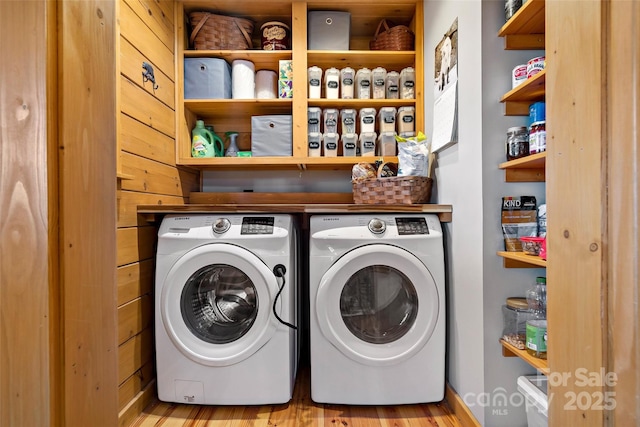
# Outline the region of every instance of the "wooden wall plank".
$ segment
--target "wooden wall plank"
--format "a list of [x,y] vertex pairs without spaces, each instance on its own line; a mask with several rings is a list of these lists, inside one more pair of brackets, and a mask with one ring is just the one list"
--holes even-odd
[[124,409],[129,403],[132,400],[155,378],[154,365],[151,361],[145,364],[119,387],[119,405],[120,410]]
[[118,268],[117,274],[118,294],[118,305],[124,304],[144,295],[152,293],[153,289],[155,270],[154,259],[148,259],[142,261],[126,265]]
[[186,203],[188,199],[178,196],[169,196],[121,190],[118,193],[118,227],[129,227],[138,225],[143,226],[149,225],[146,220],[137,214],[137,205],[182,205]]
[[171,166],[175,166],[175,139],[168,136],[130,117],[125,114],[121,114],[120,140],[122,150],[139,156],[148,158]]
[[570,376],[568,380],[550,382],[550,391],[554,396],[549,405],[549,418],[554,426],[571,426],[594,427],[603,425],[604,413],[595,405],[585,405],[570,399],[579,396],[603,396],[603,386],[585,384],[575,377],[578,368],[590,373],[598,373],[604,366],[604,298],[606,267],[603,261],[606,241],[603,237],[604,211],[606,204],[606,175],[603,165],[602,151],[606,144],[603,111],[606,93],[603,89],[603,7],[601,2],[574,2],[550,1],[546,3],[546,30],[547,54],[546,101],[548,121],[547,187],[548,225],[548,262],[547,266],[549,339],[548,350],[550,372]]
[[153,304],[153,296],[147,294],[123,305],[118,308],[118,343],[121,344],[139,333],[144,329],[148,327],[152,324]]
[[137,371],[145,364],[152,360],[154,352],[154,343],[152,329],[145,329],[142,333],[127,341],[119,347],[118,356],[118,372],[117,376],[118,384],[121,384]]
[[117,265],[120,266],[137,262],[148,259],[152,259],[155,255],[156,227],[149,226],[147,227],[134,227],[117,229],[116,235],[117,237]]
[[638,268],[640,257],[640,222],[638,215],[640,208],[640,172],[638,168],[640,161],[640,138],[638,132],[640,128],[640,101],[637,95],[640,90],[640,46],[637,42],[637,35],[640,31],[640,0],[627,2],[617,1],[610,2],[611,18],[608,29],[607,60],[608,79],[607,87],[610,91],[607,113],[608,113],[610,143],[607,148],[608,192],[609,200],[607,225],[609,229],[608,253],[609,273],[607,278],[609,283],[608,304],[608,372],[614,372],[617,376],[616,384],[608,384],[604,393],[615,393],[616,409],[610,414],[611,426],[631,426],[640,424],[640,406],[637,401],[640,394],[640,322],[638,310],[640,294],[640,280]]
[[120,76],[121,92],[121,111],[143,123],[161,132],[170,137],[175,138],[175,114],[173,110],[139,87],[125,77]]
[[128,427],[133,425],[132,423],[137,419],[139,415],[143,413],[144,409],[148,407],[154,400],[156,395],[156,389],[155,380],[150,383],[128,403],[126,407],[120,411],[118,419],[118,427]]
[[50,271],[48,251],[56,251],[57,243],[49,240],[50,228],[56,226],[49,223],[49,197],[57,198],[54,187],[49,195],[48,180],[48,137],[47,94],[48,71],[47,8],[44,1],[25,2],[0,2],[0,56],[6,60],[0,61],[0,181],[0,332],[0,425],[7,426],[49,425],[53,421],[50,415],[51,362],[57,357],[50,359],[49,330],[60,329],[54,317],[50,317],[49,303],[50,293],[49,289]]
[[[160,101],[174,110],[175,98],[175,92],[174,83],[155,64],[136,49],[125,39],[121,37],[120,50],[120,66],[121,74],[123,75]],[[143,63],[147,63],[153,67],[153,76],[155,80],[155,84],[150,80],[144,78],[143,73]]]
[[[123,0],[148,28],[143,31],[152,31],[173,54],[174,48],[173,19],[173,12],[171,9],[168,14],[159,6],[162,1],[144,0]],[[175,3],[165,1],[165,3]]]
[[120,5],[120,34],[155,64],[163,72],[173,81],[175,81],[175,74],[174,57],[171,49],[164,45],[162,41],[154,34],[145,25],[129,6],[121,2]]
[[[65,408],[64,421],[69,426],[116,425],[118,410],[117,387],[117,365],[116,258],[115,219],[116,155],[114,142],[117,136],[115,111],[116,53],[114,49],[115,21],[114,1],[87,0],[79,2],[58,2],[60,87],[62,92],[60,102],[60,186],[64,189],[60,197],[61,223],[61,264],[63,291],[65,356],[64,361]],[[90,60],[86,60],[86,53],[91,53]],[[82,405],[76,400],[81,397]]]
[[198,189],[199,183],[197,175],[193,172],[182,169],[178,169],[137,156],[132,155],[124,152],[122,156],[123,164],[123,171],[134,178],[122,182],[122,189],[127,190],[177,196],[182,196]]

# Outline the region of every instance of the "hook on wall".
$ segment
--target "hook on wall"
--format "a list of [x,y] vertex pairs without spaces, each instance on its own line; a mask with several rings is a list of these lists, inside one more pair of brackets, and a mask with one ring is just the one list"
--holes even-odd
[[152,81],[152,85],[154,92],[159,87],[156,83],[154,73],[153,66],[147,62],[143,62],[142,64],[143,72],[142,70],[143,83],[148,81]]

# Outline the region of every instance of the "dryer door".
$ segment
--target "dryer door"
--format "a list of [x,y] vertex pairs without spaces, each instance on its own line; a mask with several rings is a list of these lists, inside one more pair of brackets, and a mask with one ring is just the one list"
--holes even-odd
[[315,302],[317,318],[321,331],[328,340],[345,355],[360,363],[376,366],[391,365],[406,360],[423,348],[430,338],[436,325],[440,308],[438,291],[434,280],[429,271],[419,259],[408,251],[391,245],[374,244],[357,248],[349,252],[335,262],[322,277]]
[[163,324],[169,336],[177,348],[186,356],[198,363],[213,366],[231,365],[247,358],[260,349],[274,334],[277,326],[275,318],[271,314],[272,307],[278,288],[274,274],[256,255],[247,250],[231,244],[217,243],[198,247],[185,254],[172,266],[162,287],[159,309]]

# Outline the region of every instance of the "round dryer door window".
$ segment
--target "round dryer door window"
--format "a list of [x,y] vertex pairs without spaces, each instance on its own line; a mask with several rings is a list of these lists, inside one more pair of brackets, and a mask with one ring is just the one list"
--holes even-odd
[[240,362],[258,351],[274,334],[277,328],[276,319],[271,314],[272,306],[278,290],[278,284],[272,271],[252,252],[231,244],[214,243],[198,247],[186,253],[172,266],[162,287],[160,305],[162,324],[176,347],[189,358],[199,363],[212,366],[224,366]]
[[416,256],[405,250],[391,245],[375,244],[359,247],[349,252],[335,262],[323,276],[318,289],[315,304],[318,323],[323,334],[337,349],[350,358],[364,364],[376,366],[396,364],[408,359],[422,349],[434,331],[439,315],[439,296],[435,282],[429,271]]

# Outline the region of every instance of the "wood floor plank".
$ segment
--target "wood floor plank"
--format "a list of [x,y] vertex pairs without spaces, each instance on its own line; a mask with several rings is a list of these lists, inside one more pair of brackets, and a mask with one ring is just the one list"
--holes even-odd
[[308,367],[301,367],[292,399],[288,404],[258,406],[250,405],[244,406],[190,405],[172,404],[161,402],[153,402],[130,427],[349,427],[461,427],[459,420],[452,415],[448,407],[443,403],[435,403],[415,405],[380,406],[340,405],[319,404],[311,401],[309,373]]

